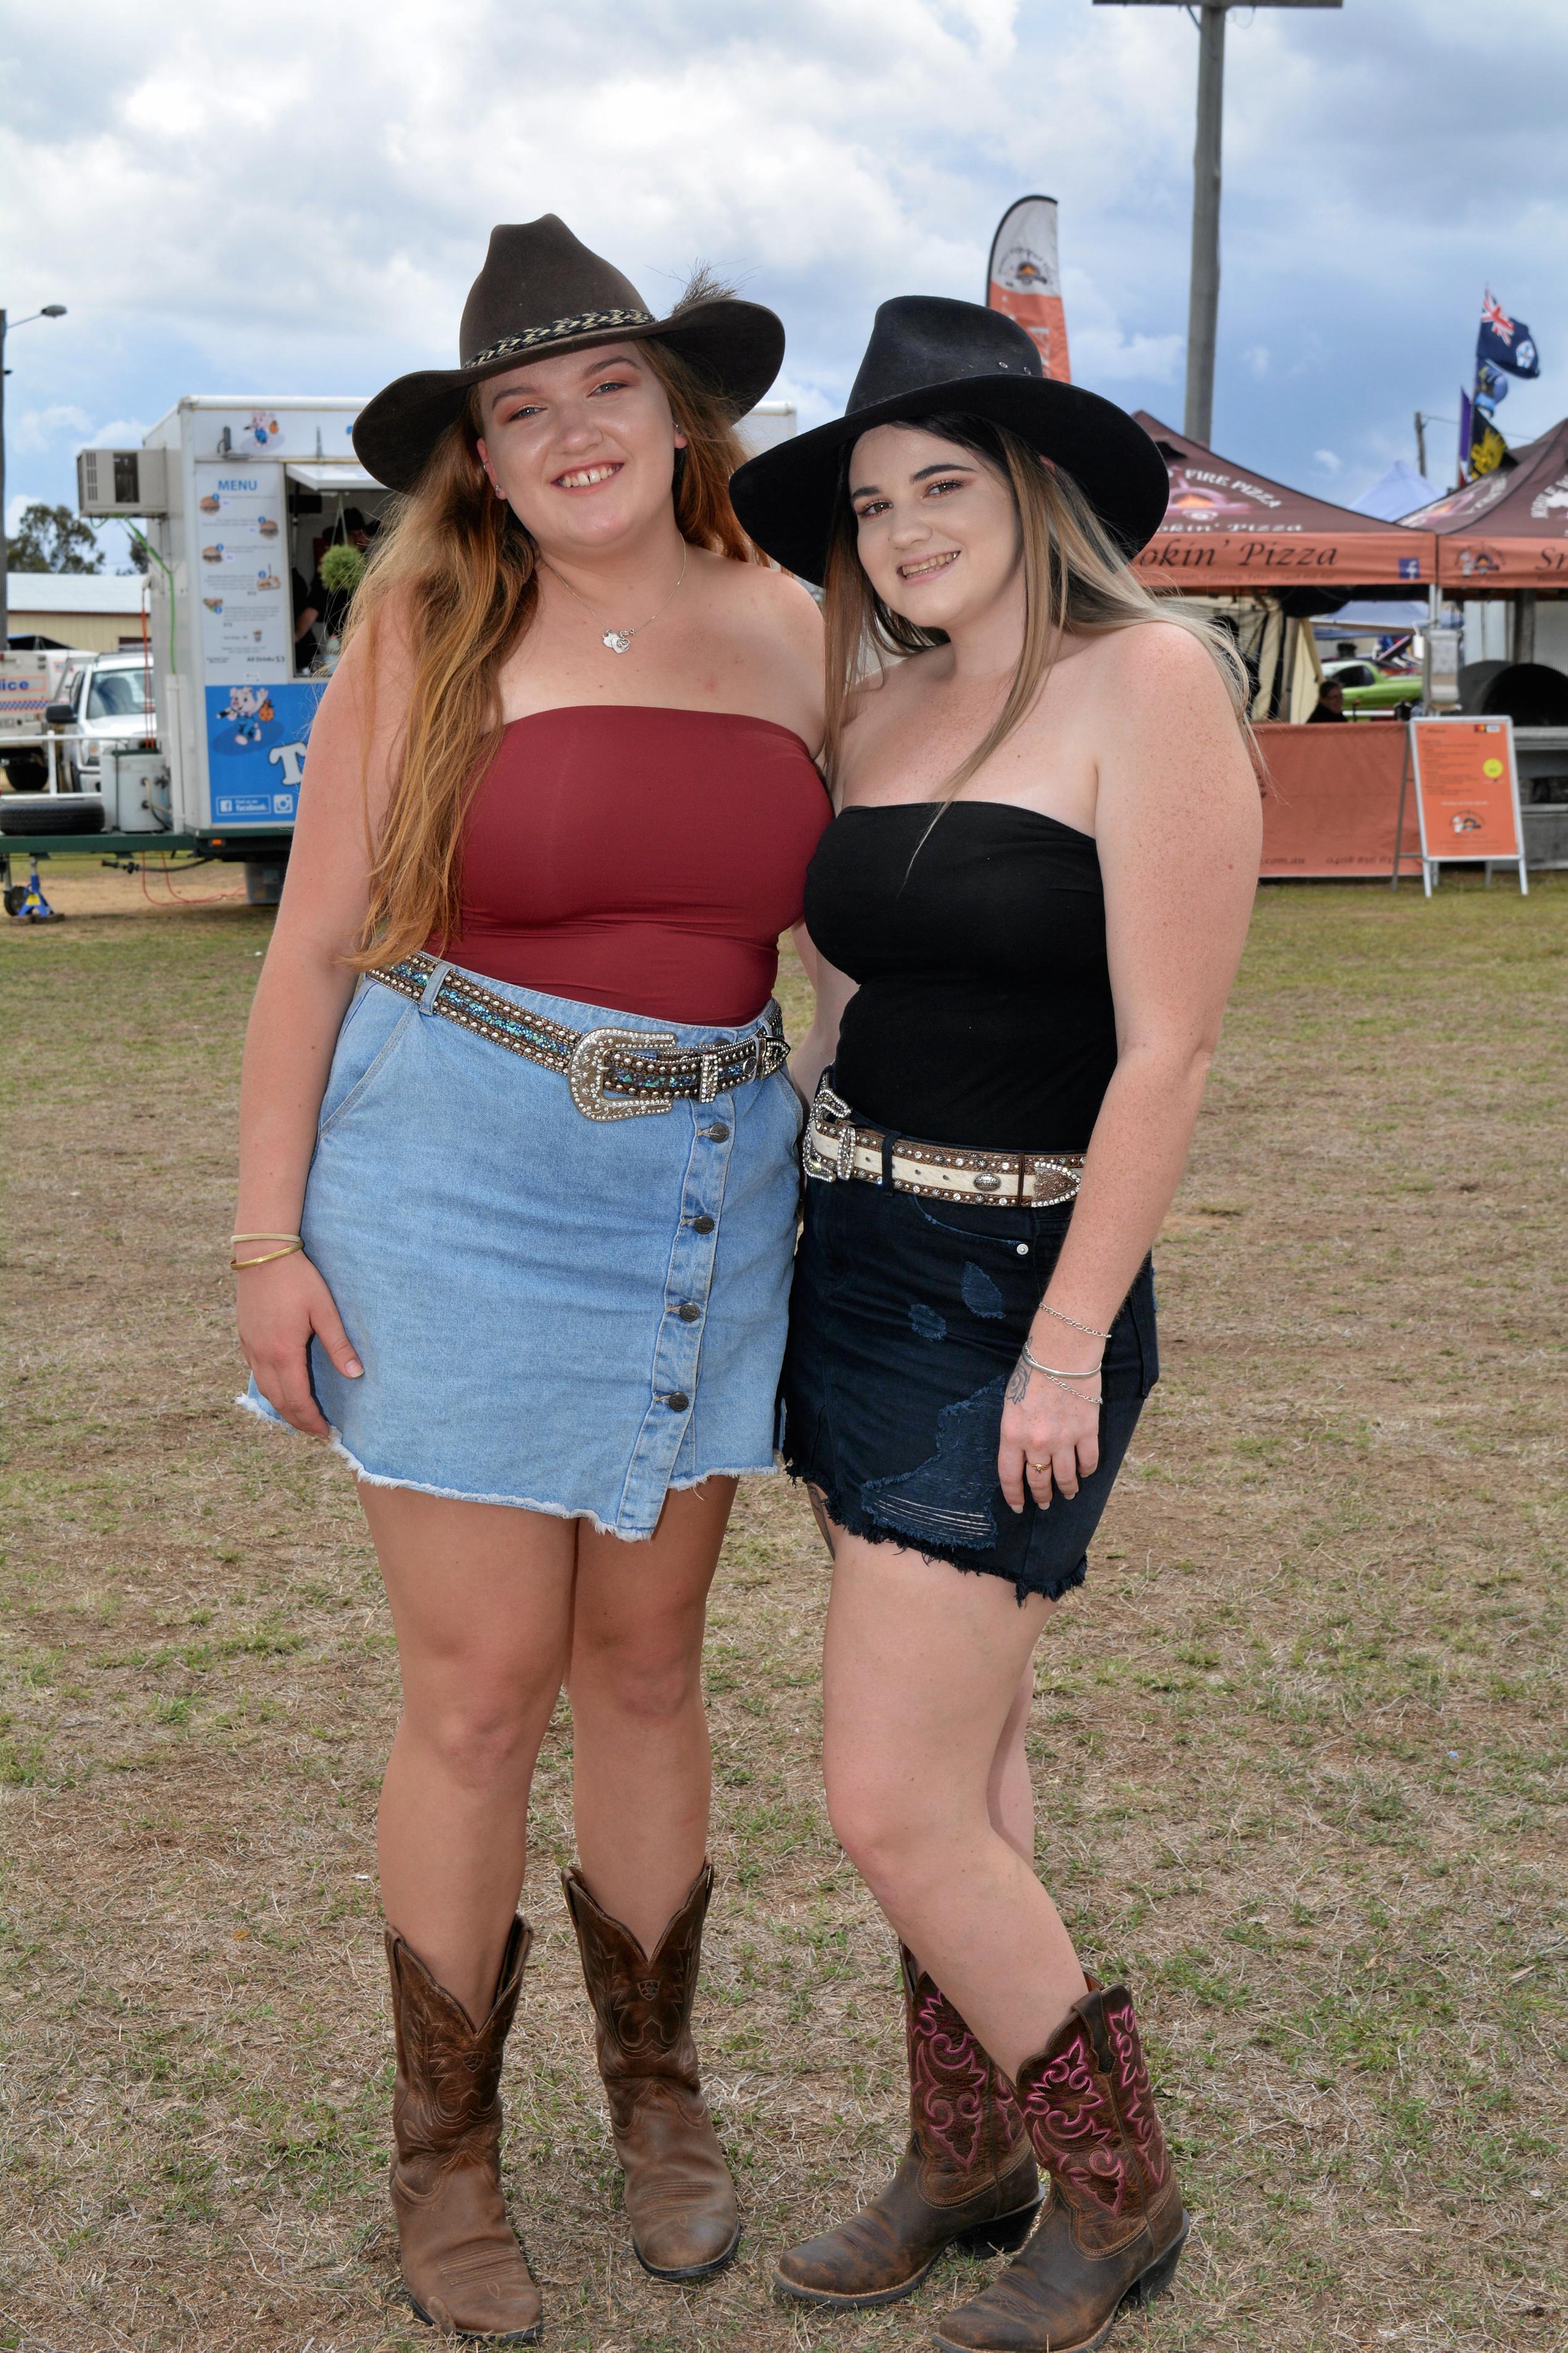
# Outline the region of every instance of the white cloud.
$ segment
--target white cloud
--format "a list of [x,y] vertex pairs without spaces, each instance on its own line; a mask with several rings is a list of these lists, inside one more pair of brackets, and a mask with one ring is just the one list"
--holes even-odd
[[[47,10],[9,11],[0,105],[0,221],[13,315],[66,300],[70,316],[16,342],[12,452],[58,499],[80,439],[139,438],[126,424],[195,390],[368,392],[404,368],[447,361],[489,224],[555,210],[661,304],[700,255],[784,313],[791,341],[784,382],[808,422],[840,405],[879,300],[912,289],[978,297],[989,237],[1006,202],[1034,187],[1058,195],[1074,374],[1130,402],[1174,407],[1184,345],[1195,40],[1181,9],[1100,8],[1074,0],[773,0],[766,10],[720,0],[594,0],[519,8],[513,0],[271,1],[263,19],[232,1],[145,0],[133,11],[78,0],[68,42]],[[1451,410],[1485,277],[1536,327],[1560,388],[1568,358],[1547,332],[1568,263],[1568,166],[1554,94],[1568,69],[1568,13],[1558,0],[1512,0],[1510,37],[1531,69],[1510,87],[1509,173],[1457,186],[1450,160],[1472,136],[1477,77],[1493,69],[1495,35],[1467,0],[1383,0],[1374,11],[1239,10],[1230,22],[1216,443],[1269,472],[1306,475],[1316,442],[1332,438],[1352,477],[1417,407]],[[1568,405],[1545,381],[1530,398],[1532,431]]]
[[66,435],[86,436],[91,424],[87,413],[75,404],[64,403],[43,408],[26,409],[6,422],[7,444],[12,452],[26,453],[43,450]]
[[1313,452],[1313,462],[1318,470],[1331,477],[1336,477],[1344,470],[1344,462],[1337,453],[1328,448],[1320,448]]
[[135,448],[141,447],[148,428],[145,423],[137,419],[121,417],[91,427],[84,421],[79,438],[73,443],[73,456],[77,448]]

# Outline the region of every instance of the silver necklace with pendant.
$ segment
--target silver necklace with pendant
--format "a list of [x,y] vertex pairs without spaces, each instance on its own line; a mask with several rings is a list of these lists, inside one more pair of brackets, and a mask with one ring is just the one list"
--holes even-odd
[[[628,650],[635,638],[658,618],[673,600],[684,580],[690,546],[687,543],[684,547],[680,571],[674,587],[659,607],[642,623],[631,628],[610,628],[603,633],[600,642],[614,654],[623,655]],[[584,608],[594,614],[594,607],[552,565],[547,566]]]

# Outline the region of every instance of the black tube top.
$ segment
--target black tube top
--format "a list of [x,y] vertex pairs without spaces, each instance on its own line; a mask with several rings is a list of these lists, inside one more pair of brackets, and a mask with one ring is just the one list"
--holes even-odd
[[849,807],[824,832],[806,875],[804,913],[812,940],[827,959],[860,985],[845,1013],[831,1083],[866,1121],[932,1142],[1002,1150],[1085,1149],[1118,1056],[1106,941],[1103,890],[1095,839],[1047,816],[1001,802],[959,800],[948,805],[915,856],[934,811],[930,802]]

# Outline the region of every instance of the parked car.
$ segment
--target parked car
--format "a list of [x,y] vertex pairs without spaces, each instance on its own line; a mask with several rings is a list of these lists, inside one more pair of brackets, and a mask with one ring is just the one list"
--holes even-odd
[[75,791],[97,788],[105,748],[132,748],[153,743],[155,727],[150,669],[141,650],[77,655],[60,680],[60,704],[70,706],[70,723],[61,730],[61,788]]
[[1323,665],[1324,678],[1336,681],[1344,690],[1344,705],[1347,716],[1361,712],[1392,710],[1405,702],[1420,702],[1424,691],[1420,671],[1380,664],[1365,659],[1333,660]]

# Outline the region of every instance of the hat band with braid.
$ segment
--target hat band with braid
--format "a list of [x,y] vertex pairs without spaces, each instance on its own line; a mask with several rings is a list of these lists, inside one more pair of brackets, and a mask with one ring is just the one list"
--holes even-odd
[[606,311],[582,312],[531,328],[505,338],[475,353],[463,364],[468,367],[485,365],[542,343],[618,327],[646,326],[654,323],[653,315],[646,310],[625,308]]

